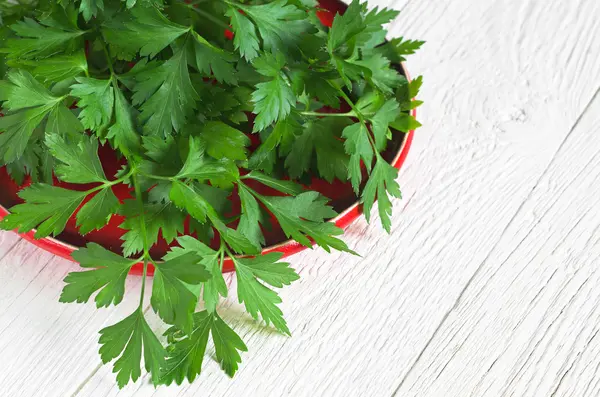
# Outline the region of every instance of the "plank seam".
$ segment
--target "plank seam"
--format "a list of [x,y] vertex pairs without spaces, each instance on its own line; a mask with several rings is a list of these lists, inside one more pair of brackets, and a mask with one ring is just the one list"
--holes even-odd
[[[445,313],[440,322],[433,333],[410,366],[398,385],[393,392],[392,397],[396,397],[401,388],[418,363],[419,363],[425,352],[435,338],[450,315],[459,305],[466,291],[494,252],[510,227],[522,210],[524,206],[531,198],[534,192],[553,164],[557,156],[562,150],[567,141],[591,107],[592,103],[597,99],[600,94],[600,85],[592,97],[588,102],[567,133],[552,157],[527,196],[520,205],[503,230],[498,239],[484,259],[479,265],[460,292],[450,309]],[[525,237],[526,238],[537,225],[536,223]]]

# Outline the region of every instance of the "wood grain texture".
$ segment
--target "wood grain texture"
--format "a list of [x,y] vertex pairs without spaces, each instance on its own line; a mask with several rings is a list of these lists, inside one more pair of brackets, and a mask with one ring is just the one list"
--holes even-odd
[[[361,220],[348,229],[346,240],[362,257],[310,251],[291,258],[303,279],[282,291],[283,308],[294,336],[288,339],[252,324],[232,295],[221,307],[223,317],[241,333],[249,348],[237,377],[230,381],[210,359],[195,385],[155,389],[145,381],[118,391],[109,367],[98,367],[97,330],[127,315],[135,303],[131,298],[115,309],[97,311],[92,305],[62,305],[57,302],[63,276],[75,266],[54,258],[6,233],[0,234],[0,387],[6,395],[91,396],[440,396],[592,396],[600,394],[600,338],[596,337],[600,324],[600,277],[595,268],[599,251],[600,191],[598,169],[600,141],[600,41],[600,3],[589,0],[518,1],[514,0],[409,0],[393,2],[383,0],[369,2],[403,10],[390,33],[429,41],[422,51],[409,60],[410,72],[426,76],[420,117],[424,122],[400,177],[405,199],[395,203],[394,228],[389,237],[374,223],[370,226]],[[131,278],[130,294],[136,295],[140,279]]]

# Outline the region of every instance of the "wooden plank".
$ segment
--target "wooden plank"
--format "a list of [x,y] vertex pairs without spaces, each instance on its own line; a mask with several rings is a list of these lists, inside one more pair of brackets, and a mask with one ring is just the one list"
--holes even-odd
[[397,392],[397,396],[464,396],[468,395],[519,396],[597,396],[600,392],[600,362],[598,334],[600,330],[600,307],[598,258],[600,254],[600,198],[597,187],[600,182],[600,91],[585,115],[569,135],[563,145],[500,241],[427,348],[418,363]]
[[[441,322],[447,323],[458,300],[480,275],[488,260],[515,225],[520,206],[539,188],[539,180],[598,88],[600,43],[592,38],[598,37],[599,3],[582,0],[538,1],[423,0],[396,4],[405,10],[391,31],[429,41],[423,51],[409,61],[410,70],[427,76],[422,98],[427,101],[420,114],[426,126],[418,132],[414,148],[401,177],[406,200],[396,203],[393,235],[385,237],[377,226],[358,222],[349,229],[346,240],[364,257],[308,252],[292,259],[303,275],[302,281],[283,291],[283,306],[295,337],[288,339],[251,327],[238,305],[228,302],[223,306],[224,317],[240,330],[250,349],[237,379],[231,381],[221,374],[214,363],[208,362],[203,375],[194,385],[178,389],[154,389],[147,384],[135,385],[118,392],[109,368],[101,368],[82,389],[82,395],[163,396],[171,395],[264,396],[296,395],[384,396],[393,394],[414,364],[417,371]],[[524,290],[545,284],[545,279],[532,279]],[[567,293],[559,304],[568,303]],[[522,312],[515,311],[516,322]]]
[[[0,366],[0,387],[3,395],[18,396],[66,396],[72,394],[97,368],[100,363],[97,353],[98,330],[117,321],[134,310],[139,300],[135,297],[140,291],[140,277],[132,277],[127,284],[127,295],[123,303],[116,309],[96,309],[93,303],[83,305],[58,303],[58,299],[63,286],[62,281],[68,272],[78,270],[78,265],[45,252],[23,239],[0,262],[0,351],[2,355]],[[12,234],[2,233],[0,238],[11,240]]]
[[5,255],[9,254],[14,247],[16,243],[20,240],[16,234],[8,232],[0,231],[0,259],[2,259]]

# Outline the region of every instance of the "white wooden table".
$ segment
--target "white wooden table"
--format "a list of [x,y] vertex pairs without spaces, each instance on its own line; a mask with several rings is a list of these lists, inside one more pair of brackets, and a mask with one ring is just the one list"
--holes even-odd
[[[224,315],[243,336],[250,350],[236,378],[230,381],[210,359],[201,377],[191,386],[153,389],[146,379],[119,392],[109,367],[101,366],[97,351],[98,330],[130,313],[138,299],[127,299],[117,308],[98,310],[92,305],[58,304],[63,277],[77,266],[52,256],[9,233],[0,233],[0,395],[5,396],[352,396],[457,396],[600,396],[600,124],[600,1],[593,0],[379,0],[403,12],[390,32],[428,41],[424,49],[407,63],[412,73],[426,75],[420,117],[426,126],[418,132],[401,179],[405,199],[396,203],[392,236],[384,235],[378,226],[359,221],[350,228],[345,239],[363,258],[312,251],[291,258],[303,279],[283,291],[283,308],[294,336],[289,339],[251,325],[232,296],[223,306]],[[132,296],[138,293],[140,280],[132,277],[127,288]]]

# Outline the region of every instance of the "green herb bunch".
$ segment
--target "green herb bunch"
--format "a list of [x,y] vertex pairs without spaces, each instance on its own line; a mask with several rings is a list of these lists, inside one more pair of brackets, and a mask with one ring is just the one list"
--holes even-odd
[[[35,238],[60,235],[73,215],[82,236],[105,226],[114,214],[122,216],[123,248],[116,253],[92,242],[72,255],[87,270],[68,274],[60,302],[87,302],[93,296],[98,308],[122,302],[127,274],[136,263],[143,263],[144,276],[154,267],[150,306],[169,327],[165,333],[166,347],[149,325],[143,311],[146,277],[142,281],[139,307],[125,319],[100,331],[101,361],[113,363],[119,387],[140,378],[142,360],[155,385],[194,380],[201,371],[209,339],[222,370],[233,377],[247,346],[219,315],[218,302],[229,293],[221,271],[226,258],[232,258],[236,269],[237,295],[250,315],[285,334],[290,333],[278,304],[282,301],[275,290],[298,279],[297,273],[275,253],[259,255],[265,243],[263,231],[273,217],[285,235],[303,245],[352,252],[339,237],[343,231],[328,221],[337,215],[325,197],[306,187],[311,177],[351,182],[368,218],[376,198],[384,229],[390,230],[391,197],[400,197],[396,170],[381,156],[392,136],[420,126],[409,112],[421,103],[413,100],[421,84],[421,78],[409,82],[393,67],[424,43],[401,39],[386,41],[384,26],[399,14],[389,9],[370,10],[356,0],[327,27],[320,22],[316,0],[22,0],[0,1],[1,29],[0,93],[3,115],[0,119],[0,163],[19,184],[28,176],[33,183],[19,192],[25,203],[14,206],[0,228],[25,232],[36,229]],[[124,165],[116,175],[107,175],[98,155],[100,145],[111,147]],[[174,247],[161,259],[150,252],[160,238]],[[231,217],[231,195],[240,196],[240,215]],[[112,189],[127,184],[131,197],[119,200]],[[282,192],[266,196],[255,184]],[[252,132],[261,144],[250,151]],[[78,188],[56,187],[56,180]]]

